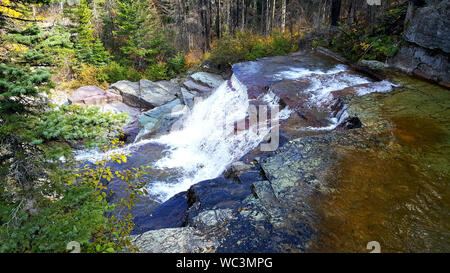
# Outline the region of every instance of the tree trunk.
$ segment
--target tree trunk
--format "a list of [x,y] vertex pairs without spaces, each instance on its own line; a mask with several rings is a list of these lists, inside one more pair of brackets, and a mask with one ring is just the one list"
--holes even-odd
[[282,12],[281,17],[282,15],[281,20],[281,30],[284,34],[286,26],[286,0],[282,0],[282,9],[281,14]]
[[200,20],[202,28],[203,43],[202,47],[202,51],[205,52],[210,49],[210,34],[208,20],[207,4],[206,0],[199,0],[200,12]]
[[264,22],[265,22],[264,20],[265,16],[264,18],[265,11],[264,6],[264,2],[261,2],[261,14],[260,18],[261,28],[261,34],[264,34],[265,32],[265,26]]
[[341,0],[332,0],[331,3],[331,25],[334,26],[338,26],[339,22],[340,13],[341,5]]
[[253,28],[256,32],[257,28],[257,24],[258,20],[257,21],[258,15],[257,4],[257,0],[253,0],[252,7],[252,15],[251,13],[252,18],[251,21],[253,25]]
[[231,27],[231,5],[230,1],[232,0],[226,0],[227,2],[226,1],[227,7],[226,5],[227,15],[227,26],[228,30],[227,28],[228,33],[230,33]]
[[245,9],[246,3],[245,5],[245,0],[241,0],[241,30],[242,32],[245,28]]
[[222,38],[221,37],[221,11],[220,13],[221,5],[221,0],[216,0],[216,7],[217,11],[216,16],[216,34],[218,39]]
[[266,21],[265,36],[268,36],[270,28],[270,0],[266,0]]
[[271,20],[270,31],[272,34],[274,23],[275,25],[275,12],[276,4],[276,0],[273,0],[272,5],[272,11]]

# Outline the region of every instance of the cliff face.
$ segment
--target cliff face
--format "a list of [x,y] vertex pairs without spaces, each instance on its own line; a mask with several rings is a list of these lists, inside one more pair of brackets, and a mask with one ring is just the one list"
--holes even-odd
[[450,0],[429,0],[425,6],[412,8],[410,10],[411,14],[409,15],[410,19],[407,23],[407,27],[404,33],[404,38],[407,43],[391,61],[391,65],[409,73],[415,74],[441,83],[445,85],[450,85],[450,19]]

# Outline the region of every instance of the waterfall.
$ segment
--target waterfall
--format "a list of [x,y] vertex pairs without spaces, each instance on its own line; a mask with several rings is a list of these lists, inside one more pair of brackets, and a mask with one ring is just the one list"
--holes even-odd
[[[125,153],[132,154],[131,162],[138,164],[148,164],[157,172],[156,176],[149,175],[148,191],[152,199],[163,202],[178,193],[187,190],[196,183],[220,176],[230,164],[257,148],[271,131],[278,124],[278,120],[288,119],[296,108],[291,110],[288,106],[278,112],[280,98],[269,88],[267,92],[263,91],[257,99],[249,100],[247,87],[260,84],[269,86],[284,80],[302,80],[309,83],[306,88],[287,90],[298,95],[299,101],[302,93],[309,95],[301,102],[309,107],[318,109],[329,108],[334,100],[332,91],[352,87],[357,95],[363,95],[373,92],[390,92],[395,85],[387,81],[374,82],[363,76],[353,73],[345,66],[340,64],[325,68],[306,68],[304,63],[296,63],[288,66],[270,63],[263,65],[264,60],[257,62],[241,63],[236,69],[240,74],[233,75],[230,80],[224,82],[208,97],[202,100],[197,100],[192,109],[186,112],[172,127],[169,133],[158,138],[142,140],[122,148],[104,153],[100,151],[84,151],[76,155],[77,160],[95,161],[115,153]],[[345,104],[335,116],[330,109],[325,109],[326,113],[330,112],[329,123],[323,127],[306,126],[298,129],[306,131],[326,131],[333,130],[348,117],[347,106]],[[269,108],[271,119],[267,121],[267,113],[261,111],[261,105],[255,106],[257,102]],[[157,145],[160,150],[145,150],[152,145]],[[259,112],[257,120],[253,119],[251,113]],[[281,57],[291,61],[292,57]]]
[[[249,101],[246,87],[233,75],[230,80],[225,82],[215,90],[213,94],[204,100],[195,104],[190,114],[183,122],[179,128],[174,128],[170,133],[159,138],[155,142],[169,146],[169,154],[157,162],[156,168],[180,168],[183,174],[181,178],[175,183],[160,182],[152,184],[150,191],[159,194],[164,199],[187,189],[195,183],[220,176],[229,164],[256,148],[262,141],[271,128],[257,129],[258,124],[250,124],[250,128],[235,132],[235,122],[244,120],[248,117]],[[276,118],[281,117],[285,118],[289,116],[285,110],[280,112]]]

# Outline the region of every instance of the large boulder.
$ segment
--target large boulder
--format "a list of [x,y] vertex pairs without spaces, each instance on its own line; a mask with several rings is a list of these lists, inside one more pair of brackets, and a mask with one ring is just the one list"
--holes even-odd
[[433,4],[416,10],[413,17],[409,22],[407,28],[404,33],[404,37],[406,41],[413,43],[425,48],[432,49],[438,49],[450,54],[450,1],[446,0],[434,5]]
[[102,106],[100,110],[103,112],[123,113],[127,113],[129,116],[131,121],[137,118],[141,113],[141,112],[138,108],[132,107],[122,102],[115,102],[113,103],[109,103]]
[[185,109],[180,100],[177,99],[169,103],[159,107],[157,107],[142,114],[139,118],[139,125],[140,131],[136,139],[138,141],[142,139],[162,133],[163,133],[170,129],[170,126],[184,114]]
[[450,82],[450,62],[448,54],[431,52],[424,48],[418,46],[414,46],[406,46],[401,49],[394,58],[389,61],[391,65],[405,72],[405,73],[414,74],[421,77],[439,82]]
[[215,89],[219,87],[225,80],[219,75],[206,72],[198,72],[193,74],[183,83],[183,87],[190,91],[197,92],[203,96],[208,95]]
[[183,88],[181,88],[181,92],[182,98],[184,105],[188,106],[191,110],[193,108],[194,104],[194,100],[196,92],[192,91],[188,91],[187,89]]
[[190,78],[194,81],[198,83],[206,86],[213,89],[219,87],[224,81],[224,79],[219,75],[206,72],[198,72],[191,75]]
[[174,82],[168,81],[164,81],[154,82],[147,80],[143,79],[138,82],[120,81],[110,86],[110,88],[119,91],[122,96],[125,103],[131,106],[140,108],[149,109],[163,105],[169,102],[174,100],[180,94],[181,90],[179,86]]
[[84,105],[104,105],[109,103],[122,102],[122,97],[118,94],[111,90],[104,91],[104,90],[96,86],[91,86],[85,86],[78,89],[68,97],[69,103],[73,104]]
[[132,82],[125,80],[121,81],[120,81],[113,84],[108,88],[116,90],[121,94],[123,98],[123,102],[131,106],[141,108],[152,108],[151,104],[141,99],[140,92],[140,87],[138,82]]
[[207,95],[211,93],[213,89],[207,86],[205,86],[196,82],[192,80],[189,80],[185,82],[184,81],[183,85],[187,90],[202,93],[200,94],[205,94]]
[[142,99],[151,103],[155,107],[161,106],[169,102],[174,100],[181,91],[181,88],[177,84],[170,81],[164,81],[154,82],[144,79],[139,82],[140,86],[141,95]]
[[450,36],[447,34],[450,33],[450,0],[442,1],[427,1],[427,6],[409,10],[408,15],[410,18],[407,23],[407,27],[403,34],[404,38],[409,44],[405,46],[389,61],[390,65],[403,71],[420,77],[439,82],[441,85],[450,86]]

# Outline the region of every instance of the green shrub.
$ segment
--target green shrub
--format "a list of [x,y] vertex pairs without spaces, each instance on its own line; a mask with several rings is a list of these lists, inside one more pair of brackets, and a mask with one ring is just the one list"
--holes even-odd
[[74,142],[78,142],[82,141],[88,147],[104,145],[108,141],[108,137],[117,134],[128,119],[128,115],[124,113],[118,114],[114,114],[110,112],[100,113],[98,107],[83,107],[76,105],[63,106],[58,109],[49,111],[43,113],[41,120],[36,129],[35,142],[37,143],[47,141]]
[[172,58],[171,57],[168,61],[168,68],[170,71],[172,75],[178,74],[186,71],[186,59],[184,54],[182,53],[178,53],[177,55]]
[[245,61],[252,61],[264,57],[280,55],[284,55],[294,51],[295,42],[286,37],[281,33],[274,33],[273,36],[266,38],[248,31],[244,32],[239,32],[234,36],[224,36],[223,39],[217,40],[213,43],[211,53],[208,60],[222,69],[231,68],[232,64]]
[[99,201],[94,194],[94,188],[83,186],[77,187],[66,188],[61,196],[61,199],[53,200],[45,198],[39,201],[35,206],[41,208],[38,213],[27,213],[22,210],[24,205],[20,202],[14,203],[4,203],[0,200],[0,238],[2,243],[0,245],[0,253],[9,252],[9,253],[40,252],[64,252],[68,243],[72,241],[77,241],[84,247],[90,244],[91,234],[95,231],[98,226],[104,226],[107,222],[107,218],[103,217],[105,212],[111,211],[112,206],[108,205],[105,200]]
[[139,81],[143,76],[140,72],[135,69],[130,65],[122,65],[116,62],[112,61],[107,66],[100,68],[98,79],[100,81],[105,81],[111,84],[123,80],[135,81]]
[[162,62],[158,62],[157,64],[152,65],[148,67],[145,73],[145,77],[151,81],[166,80],[170,79],[169,70],[168,65]]

